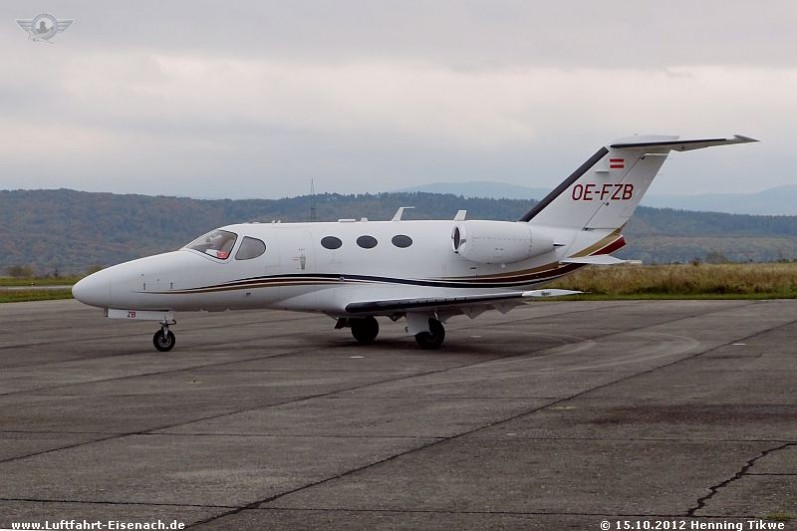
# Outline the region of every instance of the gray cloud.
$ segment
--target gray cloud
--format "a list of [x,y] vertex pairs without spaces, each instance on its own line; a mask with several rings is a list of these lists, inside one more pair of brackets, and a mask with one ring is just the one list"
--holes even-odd
[[307,192],[312,177],[321,191],[379,191],[432,181],[499,180],[534,186],[553,186],[601,143],[632,133],[749,134],[766,140],[760,145],[672,157],[653,192],[749,191],[792,182],[791,155],[797,81],[796,37],[791,25],[797,11],[790,3],[762,6],[740,1],[713,2],[534,2],[488,1],[338,2],[62,2],[51,8],[54,16],[77,20],[52,46],[30,42],[12,20],[36,15],[26,1],[5,2],[0,10],[0,40],[5,56],[0,74],[0,169],[3,188],[68,187],[80,189],[220,197],[275,197]]

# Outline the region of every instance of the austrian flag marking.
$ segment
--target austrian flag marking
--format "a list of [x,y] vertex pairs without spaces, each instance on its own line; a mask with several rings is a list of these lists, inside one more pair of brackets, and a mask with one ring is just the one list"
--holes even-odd
[[625,165],[625,162],[623,158],[610,158],[609,161],[609,165],[610,169],[624,169]]

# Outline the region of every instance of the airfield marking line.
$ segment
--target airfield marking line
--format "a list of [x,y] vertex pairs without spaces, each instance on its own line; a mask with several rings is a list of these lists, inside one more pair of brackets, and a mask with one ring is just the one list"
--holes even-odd
[[[326,478],[247,504],[231,511],[189,524],[187,528],[205,524],[246,510],[257,509],[261,505],[294,493],[352,475],[375,466],[396,460],[401,457],[461,438],[538,412],[555,405],[560,404],[602,389],[679,364],[685,361],[691,360],[724,347],[731,342],[692,354],[663,365],[619,378],[613,381],[598,385],[547,404],[542,405],[481,426],[428,443],[414,449],[409,449],[369,464],[354,468],[336,475]],[[732,341],[747,340],[783,327],[793,325],[797,320],[793,320],[749,335],[742,338],[738,338]],[[789,446],[796,443],[788,443],[778,448]],[[408,512],[399,509],[394,512]],[[680,516],[692,516],[688,513]],[[606,334],[610,336],[616,334]]]
[[699,510],[705,509],[710,500],[723,489],[734,482],[749,474],[747,472],[758,460],[764,458],[770,454],[793,446],[797,446],[797,442],[788,442],[777,446],[764,450],[758,455],[745,462],[739,471],[733,476],[713,486],[709,487],[709,493],[697,500],[696,505],[687,511],[686,516],[693,516]]

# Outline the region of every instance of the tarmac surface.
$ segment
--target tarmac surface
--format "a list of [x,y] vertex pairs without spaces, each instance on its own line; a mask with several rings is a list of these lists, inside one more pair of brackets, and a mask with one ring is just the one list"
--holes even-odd
[[361,346],[327,317],[270,311],[178,315],[177,346],[171,353],[157,353],[150,342],[157,324],[106,320],[101,312],[73,301],[3,304],[0,314],[0,528],[21,522],[89,521],[133,523],[178,522],[199,529],[602,529],[664,529],[709,529],[709,524],[785,523],[784,530],[797,526],[797,301],[667,301],[539,302],[503,315],[491,311],[472,321],[465,317],[449,320],[446,343],[441,351],[421,351],[403,332],[403,324],[382,320],[379,341]]

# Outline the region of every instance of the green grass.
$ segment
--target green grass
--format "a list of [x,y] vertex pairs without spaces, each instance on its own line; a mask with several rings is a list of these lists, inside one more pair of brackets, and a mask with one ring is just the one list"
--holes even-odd
[[547,286],[553,288],[581,290],[590,293],[589,298],[606,297],[612,299],[632,298],[637,299],[692,299],[696,298],[713,299],[750,299],[797,298],[797,263],[766,263],[762,264],[720,264],[640,266],[628,265],[586,268]]
[[65,289],[29,290],[4,290],[0,289],[0,303],[21,302],[68,299],[72,298],[71,289]]
[[24,278],[0,277],[0,303],[17,302],[23,302],[68,299],[72,298],[71,289],[14,289],[10,290],[2,288],[22,288],[30,286],[71,286],[83,277],[77,276],[51,278],[53,277],[30,277]]
[[24,278],[0,277],[0,287],[42,286],[63,285],[72,285],[83,277],[77,276],[71,276],[69,277],[60,277],[56,278],[50,277],[28,277]]

